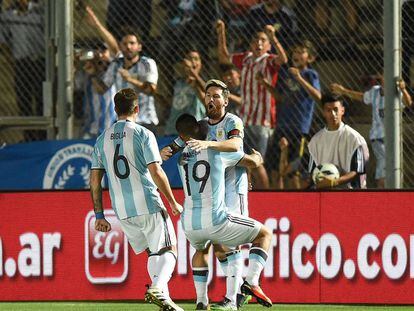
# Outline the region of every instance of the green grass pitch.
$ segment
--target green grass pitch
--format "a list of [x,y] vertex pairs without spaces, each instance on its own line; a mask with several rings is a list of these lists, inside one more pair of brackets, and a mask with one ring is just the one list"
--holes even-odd
[[[127,310],[150,311],[158,311],[159,309],[154,305],[139,302],[135,303],[124,303],[78,302],[15,302],[11,303],[0,303],[0,311],[22,311],[45,310],[78,310],[83,311],[90,310],[96,311],[107,310],[116,311]],[[414,306],[383,306],[331,305],[322,305],[274,304],[272,308],[268,309],[256,304],[250,304],[241,309],[245,311],[267,310],[284,311],[323,311],[334,310],[352,311],[357,310],[366,311],[370,310],[375,311],[396,310],[414,310]],[[191,303],[179,303],[179,305],[187,311],[195,309],[195,304]]]

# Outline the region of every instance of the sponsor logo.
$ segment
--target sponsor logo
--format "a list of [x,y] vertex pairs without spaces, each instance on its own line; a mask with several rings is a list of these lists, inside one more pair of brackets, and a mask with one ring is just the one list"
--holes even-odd
[[47,166],[43,180],[43,189],[64,189],[79,188],[79,185],[83,185],[87,189],[89,182],[89,177],[91,161],[91,156],[93,149],[93,147],[87,144],[81,143],[73,144],[59,150],[52,158]]
[[116,283],[120,283],[124,282],[128,274],[128,244],[127,239],[122,230],[113,210],[105,210],[105,218],[111,225],[111,231],[107,232],[102,232],[96,231],[94,227],[95,221],[95,216],[93,211],[89,212],[85,220],[85,273],[89,281],[95,284]]

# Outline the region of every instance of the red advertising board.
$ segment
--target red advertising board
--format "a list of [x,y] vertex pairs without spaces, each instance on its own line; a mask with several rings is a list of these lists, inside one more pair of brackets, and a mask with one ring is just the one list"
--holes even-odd
[[[293,303],[351,303],[414,304],[414,294],[412,290],[414,275],[414,207],[414,192],[254,192],[249,194],[249,208],[251,216],[264,223],[273,231],[273,239],[267,263],[261,279],[262,286],[274,302]],[[0,301],[29,300],[104,300],[143,299],[145,287],[149,282],[146,267],[146,254],[135,255],[126,240],[111,209],[108,193],[104,193],[105,214],[114,229],[108,233],[96,232],[93,227],[94,217],[91,207],[89,192],[85,191],[67,192],[46,192],[6,193],[0,194]],[[190,263],[192,251],[185,239],[178,218],[173,218],[177,228],[178,258],[175,274],[170,283],[171,296],[175,299],[195,299]],[[225,281],[217,262],[212,256],[209,291],[211,301],[221,299],[225,291]],[[175,190],[176,197],[181,201],[183,197],[182,190]],[[247,259],[248,248],[243,252]]]

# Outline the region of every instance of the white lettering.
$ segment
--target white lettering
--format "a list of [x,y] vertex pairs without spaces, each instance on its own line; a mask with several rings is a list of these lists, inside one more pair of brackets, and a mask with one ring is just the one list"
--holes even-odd
[[[39,239],[36,234],[32,233],[26,233],[20,236],[20,245],[26,248],[21,250],[18,256],[18,268],[21,275],[25,277],[32,276],[40,276],[40,243]],[[30,247],[26,247],[26,245]]]
[[60,249],[61,238],[61,234],[59,233],[44,233],[43,236],[43,275],[46,276],[52,276],[53,274],[53,251],[56,247],[56,249]]
[[308,261],[304,265],[302,259],[302,250],[304,249],[309,252],[314,244],[312,239],[307,233],[302,233],[297,236],[293,243],[292,250],[292,260],[293,268],[297,276],[301,279],[305,279],[309,278],[312,274],[314,270],[314,266]]
[[[266,264],[264,268],[263,275],[266,277],[273,277],[274,275],[274,251],[277,244],[277,236],[274,232],[277,228],[277,220],[273,218],[268,218],[264,224],[272,233],[272,237],[271,244],[268,251],[268,258]],[[247,266],[246,268],[246,275],[247,273]],[[247,252],[247,257],[245,258],[248,258],[248,254]]]
[[111,264],[113,264],[117,263],[119,255],[120,243],[118,242],[114,242],[114,247],[112,252],[111,250],[111,246],[112,240],[115,236],[115,238],[119,236],[119,232],[115,231],[111,231],[107,236],[105,243],[105,256],[110,259],[112,258]]
[[[401,278],[405,271],[407,266],[407,251],[405,243],[403,239],[400,235],[396,234],[390,234],[384,242],[382,250],[382,262],[384,271],[388,277],[395,280]],[[393,263],[392,252],[393,254],[393,249],[396,249],[397,257],[397,261],[395,265]]]
[[[330,233],[327,233],[322,235],[316,247],[316,261],[317,267],[319,271],[324,278],[331,279],[336,277],[341,267],[341,261],[342,259],[340,243],[335,235]],[[327,259],[327,250],[330,249],[331,253],[331,262],[332,263],[328,264]]]
[[[289,235],[287,234],[280,234],[279,237],[279,274],[281,278],[289,278],[290,274],[289,263],[290,263],[289,244]],[[282,233],[287,233],[290,229],[290,222],[288,218],[284,217],[282,219],[281,217],[279,224],[279,228]]]
[[357,260],[360,273],[367,279],[375,279],[378,275],[380,271],[380,267],[374,260],[371,266],[368,262],[368,258],[369,250],[376,251],[380,244],[380,242],[377,237],[373,234],[369,233],[364,235],[361,239],[358,246],[357,255]]
[[95,234],[94,240],[95,244],[92,251],[93,256],[98,259],[103,258],[105,255],[104,250],[101,252],[99,249],[102,247],[104,247],[104,244],[100,241],[105,237],[105,233],[103,232],[99,232]]
[[2,240],[0,237],[0,278],[3,274],[3,253]]
[[414,278],[414,235],[410,235],[410,278]]

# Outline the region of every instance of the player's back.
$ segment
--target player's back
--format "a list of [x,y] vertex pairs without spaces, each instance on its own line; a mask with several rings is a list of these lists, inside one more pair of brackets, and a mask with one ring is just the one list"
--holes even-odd
[[224,176],[226,167],[233,166],[237,164],[243,156],[243,152],[219,152],[212,149],[203,150],[197,154],[187,146],[183,151],[179,163],[179,170],[183,185],[185,196],[184,207],[184,211],[182,215],[182,222],[185,230],[195,230],[202,229],[218,225],[226,220],[226,209],[224,201],[225,187],[225,183]]
[[161,162],[161,159],[155,137],[153,133],[145,128],[133,122],[123,120],[117,122],[105,131],[97,140],[94,153],[98,153],[98,157],[106,171],[108,177],[110,194],[113,207],[118,217],[122,219],[139,215],[154,213],[160,211],[163,205],[155,184],[147,167],[148,164],[155,162]]

